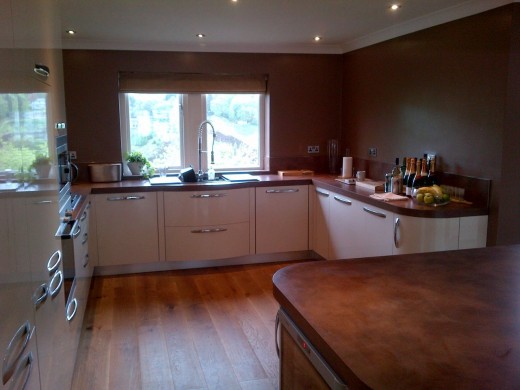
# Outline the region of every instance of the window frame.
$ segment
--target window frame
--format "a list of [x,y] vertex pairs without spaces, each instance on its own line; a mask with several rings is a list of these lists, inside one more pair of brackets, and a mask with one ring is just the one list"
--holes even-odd
[[[149,91],[131,92],[119,91],[119,102],[121,145],[122,156],[124,157],[131,150],[128,93],[135,93],[149,94],[160,93],[180,94],[180,120],[181,163],[181,167],[166,167],[167,174],[174,174],[179,172],[183,168],[191,165],[197,172],[198,168],[198,149],[197,145],[198,137],[198,129],[202,121],[206,120],[207,111],[206,108],[206,94],[216,94],[216,92],[201,93],[159,92]],[[236,172],[265,171],[266,169],[268,139],[266,126],[267,100],[267,93],[254,92],[253,94],[258,94],[259,114],[259,162],[258,166],[253,166],[233,168],[227,167],[219,167],[218,161],[215,170],[218,172]],[[202,165],[201,169],[206,172],[208,168],[208,159],[205,152],[202,158]],[[208,136],[203,136],[202,141],[203,142],[202,149],[207,152],[207,146]],[[241,94],[234,92],[222,92],[222,94]]]

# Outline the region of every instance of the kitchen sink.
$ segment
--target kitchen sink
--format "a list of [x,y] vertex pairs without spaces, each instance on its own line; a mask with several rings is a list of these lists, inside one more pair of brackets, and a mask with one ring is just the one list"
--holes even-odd
[[191,185],[218,185],[238,183],[257,181],[259,181],[258,178],[248,174],[229,174],[227,175],[219,176],[214,180],[209,180],[205,179],[199,182],[185,182],[181,181],[179,177],[175,176],[155,177],[150,178],[149,181],[151,185],[182,185],[186,184]]

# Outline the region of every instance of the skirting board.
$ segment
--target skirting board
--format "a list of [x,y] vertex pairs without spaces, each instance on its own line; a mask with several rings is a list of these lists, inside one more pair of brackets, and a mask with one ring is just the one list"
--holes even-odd
[[103,276],[164,271],[187,269],[204,268],[226,266],[235,265],[256,264],[298,260],[322,260],[322,258],[313,251],[309,250],[307,251],[302,251],[268,254],[261,254],[214,260],[171,261],[165,261],[150,263],[134,264],[107,266],[96,266],[94,269],[94,276]]

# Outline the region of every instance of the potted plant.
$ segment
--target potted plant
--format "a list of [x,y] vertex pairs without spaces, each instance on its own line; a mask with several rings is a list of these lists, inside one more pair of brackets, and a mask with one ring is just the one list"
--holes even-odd
[[51,167],[51,160],[47,155],[41,154],[37,154],[35,158],[30,167],[30,168],[34,168],[37,174],[40,179],[48,178],[50,173]]
[[140,175],[146,178],[153,176],[154,170],[148,160],[142,153],[138,151],[133,151],[135,152],[128,153],[126,157],[127,164],[133,176],[134,175]]

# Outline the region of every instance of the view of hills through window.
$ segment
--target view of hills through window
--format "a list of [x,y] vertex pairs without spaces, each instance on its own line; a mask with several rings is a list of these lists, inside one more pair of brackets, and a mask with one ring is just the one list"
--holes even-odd
[[[182,94],[144,94],[128,93],[128,102],[130,147],[131,151],[140,151],[146,156],[154,167],[165,166],[171,168],[180,168],[184,164],[195,164],[196,160],[183,162],[184,151],[182,147],[197,149],[196,141],[190,144],[184,140],[195,139],[198,128],[183,128],[182,123],[186,123],[182,110]],[[200,96],[206,99],[206,118],[200,117],[198,123],[206,119],[210,121],[215,129],[216,137],[214,148],[216,169],[258,168],[260,164],[260,144],[261,140],[260,119],[260,94],[208,94]],[[207,132],[204,137],[208,144],[207,148],[211,150],[212,137],[211,126],[205,126],[202,131]],[[208,152],[205,156],[209,164],[210,155]],[[195,136],[187,137],[190,132]]]
[[0,173],[7,179],[13,178],[24,179],[29,179],[31,174],[31,166],[38,156],[49,157],[48,129],[47,116],[47,93],[18,93],[0,94]]

